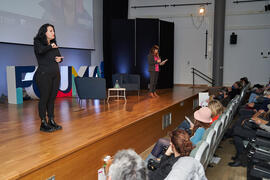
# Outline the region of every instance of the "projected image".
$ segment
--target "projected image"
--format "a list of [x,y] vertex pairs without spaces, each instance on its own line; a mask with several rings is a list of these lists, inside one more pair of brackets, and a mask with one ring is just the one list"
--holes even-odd
[[[89,28],[90,24],[89,21],[92,21],[91,10],[89,13],[84,7],[84,5],[83,0],[42,0],[39,4],[44,10],[42,17],[42,19],[45,19],[50,21],[55,22],[63,23],[68,26],[83,25],[84,25]],[[87,4],[90,5],[91,7],[91,4]]]
[[94,49],[93,36],[93,15],[92,11],[93,7],[92,0],[22,0],[0,0],[0,26],[1,24],[0,33],[0,41],[3,42],[19,43],[24,44],[33,44],[33,38],[39,27],[45,23],[50,23],[55,26],[57,34],[57,40],[60,47],[82,48],[89,49]]

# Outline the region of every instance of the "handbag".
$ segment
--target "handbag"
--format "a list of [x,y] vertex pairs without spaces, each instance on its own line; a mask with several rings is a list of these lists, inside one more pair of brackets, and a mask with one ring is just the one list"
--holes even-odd
[[149,170],[154,171],[158,168],[159,168],[160,165],[158,161],[156,161],[153,159],[149,159],[148,162],[147,166]]
[[246,120],[245,119],[242,125],[243,128],[251,130],[255,130],[259,128],[259,127],[253,120],[249,119]]

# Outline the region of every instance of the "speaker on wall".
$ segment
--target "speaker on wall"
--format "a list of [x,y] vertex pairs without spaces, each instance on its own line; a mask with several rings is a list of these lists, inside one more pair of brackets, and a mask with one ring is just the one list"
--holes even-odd
[[230,44],[237,44],[237,35],[233,32],[230,36]]

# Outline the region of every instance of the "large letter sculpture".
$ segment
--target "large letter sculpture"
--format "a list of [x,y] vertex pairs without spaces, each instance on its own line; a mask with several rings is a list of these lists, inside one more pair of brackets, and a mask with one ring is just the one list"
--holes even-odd
[[[36,84],[34,80],[35,79],[34,75],[37,68],[37,66],[7,66],[7,74],[8,96],[8,103],[13,104],[23,104],[23,94],[24,90],[31,98],[36,99],[40,97],[39,91]],[[60,66],[60,70],[61,76],[60,85],[57,97],[76,97],[76,90],[75,85],[74,78],[78,76],[81,77],[100,77],[100,74],[98,66],[81,66],[77,73],[73,66]]]

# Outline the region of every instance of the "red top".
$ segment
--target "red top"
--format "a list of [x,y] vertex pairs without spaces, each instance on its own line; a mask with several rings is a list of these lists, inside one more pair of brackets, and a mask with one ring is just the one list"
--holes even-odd
[[219,118],[219,115],[216,116],[212,118],[212,122],[209,124],[211,124]]
[[[158,72],[159,72],[159,64],[155,64],[155,71]],[[160,58],[158,56],[154,56],[155,61],[156,61]]]

